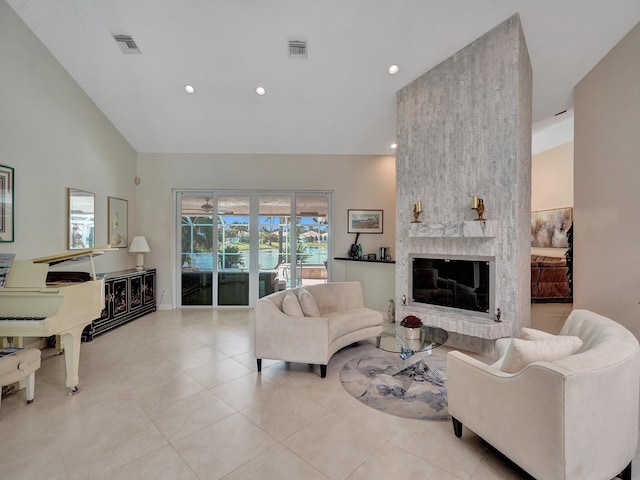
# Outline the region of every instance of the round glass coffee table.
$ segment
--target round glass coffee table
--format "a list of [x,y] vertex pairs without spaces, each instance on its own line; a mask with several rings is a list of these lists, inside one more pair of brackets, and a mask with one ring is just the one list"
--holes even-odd
[[[420,329],[419,338],[405,338],[405,328],[401,326],[399,322],[393,323],[384,322],[382,334],[376,338],[376,347],[387,352],[397,353],[401,359],[398,365],[391,370],[387,369],[384,373],[392,376],[402,373],[408,376],[402,388],[404,394],[416,375],[433,374],[440,382],[445,383],[446,379],[440,371],[434,368],[430,367],[426,359],[434,349],[446,343],[448,336],[447,331],[442,328],[424,325]],[[418,337],[415,331],[413,336]]]

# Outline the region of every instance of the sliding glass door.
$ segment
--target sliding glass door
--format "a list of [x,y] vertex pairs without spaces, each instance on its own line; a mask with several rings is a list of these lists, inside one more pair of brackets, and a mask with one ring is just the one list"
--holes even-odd
[[178,277],[180,306],[251,306],[256,299],[274,292],[295,286],[326,282],[328,278],[328,264],[330,240],[329,215],[331,204],[331,192],[270,192],[266,193],[250,191],[176,191],[179,231]]
[[249,298],[251,262],[251,237],[250,212],[251,200],[249,195],[225,195],[217,197],[217,239],[218,243],[217,254],[218,258],[217,267],[217,306],[249,306]]

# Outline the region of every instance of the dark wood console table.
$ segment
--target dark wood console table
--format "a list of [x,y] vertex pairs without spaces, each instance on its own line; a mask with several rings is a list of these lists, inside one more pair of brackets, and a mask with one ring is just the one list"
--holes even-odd
[[146,314],[156,311],[156,296],[155,292],[156,278],[156,269],[150,269],[138,270],[132,269],[97,275],[104,277],[105,287],[105,306],[100,317],[94,321],[83,330],[82,341],[92,341],[93,337]]

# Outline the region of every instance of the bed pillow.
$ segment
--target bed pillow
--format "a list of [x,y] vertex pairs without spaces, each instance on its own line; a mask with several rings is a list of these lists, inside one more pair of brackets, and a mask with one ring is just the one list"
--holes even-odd
[[521,331],[520,338],[524,340],[541,340],[551,338],[557,338],[557,336],[546,332],[526,327],[522,327]]
[[582,341],[579,337],[571,336],[557,336],[554,338],[549,338],[538,340],[533,340],[513,339],[506,353],[500,369],[505,372],[510,373],[517,373],[531,363],[540,361],[551,362],[567,357],[575,353],[582,346]]
[[304,316],[304,314],[297,296],[294,292],[289,290],[285,295],[282,304],[282,309],[285,314],[293,316]]
[[298,293],[298,299],[302,310],[305,316],[310,317],[319,317],[321,316],[319,308],[314,298],[310,292],[305,288],[299,288]]

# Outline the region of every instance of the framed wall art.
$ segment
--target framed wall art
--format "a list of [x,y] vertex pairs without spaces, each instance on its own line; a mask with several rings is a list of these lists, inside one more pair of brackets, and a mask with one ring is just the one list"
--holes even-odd
[[0,165],[0,242],[14,242],[14,169],[11,167]]
[[568,240],[566,235],[573,222],[572,215],[572,207],[564,207],[555,209],[536,211],[532,212],[531,223],[531,246],[543,248],[569,248]]
[[94,234],[95,232],[95,198],[94,194],[89,192],[68,188],[67,193],[68,217],[68,250],[93,248],[95,244]]
[[379,234],[383,233],[383,210],[354,210],[348,209],[348,233],[370,233]]
[[128,246],[128,204],[127,200],[114,197],[108,197],[108,244],[113,248],[123,248]]

